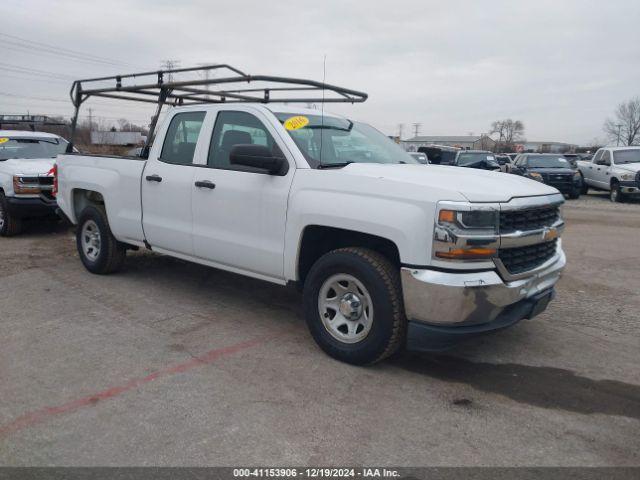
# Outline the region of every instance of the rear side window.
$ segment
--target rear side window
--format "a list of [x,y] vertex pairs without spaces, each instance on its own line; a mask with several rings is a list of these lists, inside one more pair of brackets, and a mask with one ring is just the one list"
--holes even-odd
[[205,112],[186,112],[176,114],[172,119],[166,134],[160,158],[163,162],[182,165],[192,165],[196,145],[205,116]]
[[247,112],[231,111],[223,111],[218,114],[213,132],[208,155],[208,166],[216,168],[245,170],[243,167],[234,166],[230,164],[229,154],[233,146],[244,144],[262,145],[268,147],[275,156],[283,156],[264,124],[255,116]]

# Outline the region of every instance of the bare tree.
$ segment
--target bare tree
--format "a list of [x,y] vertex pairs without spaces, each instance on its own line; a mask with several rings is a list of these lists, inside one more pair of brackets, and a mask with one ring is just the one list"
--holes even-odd
[[615,110],[613,119],[607,118],[604,123],[603,130],[611,141],[615,141],[618,146],[621,143],[628,146],[640,144],[640,97],[636,97],[625,102],[620,103]]
[[504,120],[496,121],[492,122],[489,134],[498,134],[498,138],[496,141],[496,151],[502,151],[513,150],[515,142],[523,140],[524,130],[524,124],[519,120],[513,120],[509,118]]

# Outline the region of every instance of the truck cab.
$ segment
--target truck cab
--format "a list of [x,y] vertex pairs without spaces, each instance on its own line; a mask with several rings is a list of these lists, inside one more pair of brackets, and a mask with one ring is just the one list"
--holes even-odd
[[590,161],[577,161],[578,168],[584,180],[584,193],[590,188],[598,190],[609,191],[611,202],[624,202],[627,198],[640,196],[640,147],[606,147],[598,150]]

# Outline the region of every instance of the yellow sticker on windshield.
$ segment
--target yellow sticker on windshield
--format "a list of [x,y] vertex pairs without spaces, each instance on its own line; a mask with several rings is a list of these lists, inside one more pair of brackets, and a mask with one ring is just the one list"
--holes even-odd
[[296,130],[304,127],[309,124],[309,119],[304,116],[295,116],[287,119],[284,123],[284,127],[288,130]]
[[5,138],[7,137],[3,138],[0,138],[0,144],[1,144],[5,143],[9,141],[9,138]]

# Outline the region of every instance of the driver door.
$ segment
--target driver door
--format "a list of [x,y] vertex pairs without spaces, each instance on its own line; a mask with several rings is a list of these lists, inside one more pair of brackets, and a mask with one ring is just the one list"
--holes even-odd
[[288,197],[295,170],[295,163],[290,158],[288,171],[283,175],[272,175],[246,167],[230,164],[229,152],[234,146],[240,144],[256,144],[268,146],[275,156],[281,156],[285,148],[274,128],[255,114],[238,107],[238,110],[222,110],[218,112],[210,141],[206,163],[196,170],[194,181],[192,206],[194,250],[196,256],[232,270],[262,278],[279,281],[284,278],[284,255],[285,231]]

